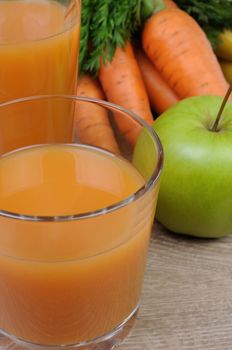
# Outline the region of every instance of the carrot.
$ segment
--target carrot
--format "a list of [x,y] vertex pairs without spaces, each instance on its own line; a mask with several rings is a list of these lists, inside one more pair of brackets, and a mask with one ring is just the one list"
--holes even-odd
[[228,88],[228,86],[215,55],[207,38],[203,31],[194,19],[185,12],[177,8],[178,9],[165,9],[151,16],[145,24],[142,36],[143,48],[150,59],[157,68],[169,85],[177,94],[181,98],[197,95],[224,95]]
[[[153,120],[148,98],[142,77],[130,42],[126,43],[125,49],[119,47],[117,48],[112,61],[105,64],[101,63],[99,73],[99,79],[108,100],[109,101],[125,108],[143,118],[147,123],[152,124]],[[116,122],[120,130],[129,141],[133,143],[140,128],[131,120],[120,117],[116,117]]]
[[136,58],[138,62],[149,98],[151,106],[159,113],[161,113],[179,101],[179,99],[173,90],[169,86],[162,76],[155,67],[142,50],[136,48]]
[[[117,143],[115,139],[114,134],[109,121],[108,116],[107,110],[95,104],[87,102],[89,103],[78,103],[75,112],[75,118],[74,120],[77,137],[80,142],[103,148],[111,152],[118,154],[120,153]],[[104,99],[104,94],[98,81],[89,76],[90,75],[85,74],[78,80],[77,95],[84,97],[89,97],[99,99]]]

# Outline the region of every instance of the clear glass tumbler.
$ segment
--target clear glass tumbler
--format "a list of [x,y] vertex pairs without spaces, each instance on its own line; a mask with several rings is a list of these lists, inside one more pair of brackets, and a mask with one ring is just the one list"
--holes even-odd
[[[0,103],[6,101],[31,95],[60,94],[71,95],[76,94],[76,90],[78,71],[78,60],[81,12],[81,0],[0,0]],[[72,118],[68,124],[64,117],[68,112],[63,110],[70,107],[59,105],[60,109],[56,109],[56,104],[40,104],[38,99],[36,110],[34,107],[32,118],[34,123],[30,122],[30,127],[33,131],[33,139],[35,135],[35,129],[40,135],[44,132],[48,134],[45,126],[51,114],[56,115],[57,125],[56,131],[58,139],[65,141],[66,135],[70,133]],[[26,121],[22,111],[20,119],[9,118],[7,115],[2,122],[3,130],[11,129],[12,123],[19,134],[25,134],[25,125]],[[32,143],[30,130],[27,130],[27,139],[22,140],[23,145]]]
[[0,0],[0,102],[16,98],[34,95],[49,94],[76,94],[77,74],[81,9],[81,5],[80,0]]
[[[131,328],[139,307],[149,240],[155,212],[163,160],[162,146],[152,128],[131,112],[106,102],[94,99],[60,95],[56,96],[40,96],[20,99],[0,104],[0,349],[57,349],[76,348],[84,350],[101,350],[111,349],[123,339]],[[71,131],[65,141],[57,139],[56,131],[59,120],[55,114],[47,115],[43,133],[38,136],[34,129],[33,118],[39,105],[49,106],[50,102],[58,109],[63,108],[64,118],[69,123],[71,113],[74,117]],[[24,120],[22,127],[16,133],[17,123],[12,123],[10,129],[3,129],[5,117],[20,119],[23,110]],[[101,123],[92,122],[95,115],[102,115]],[[31,133],[30,142],[24,136]],[[125,132],[125,125],[130,128],[131,132]],[[65,103],[72,107],[64,109]]]

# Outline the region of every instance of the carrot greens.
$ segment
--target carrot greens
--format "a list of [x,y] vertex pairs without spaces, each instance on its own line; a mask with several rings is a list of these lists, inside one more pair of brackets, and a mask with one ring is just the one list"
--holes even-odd
[[160,9],[163,7],[163,0],[122,0],[118,1],[114,0],[82,0],[82,16],[80,50],[79,63],[79,68],[80,72],[89,72],[92,74],[96,74],[99,69],[101,57],[104,62],[111,61],[117,47],[125,47],[127,39],[130,39],[133,34],[141,27],[143,23],[153,12],[155,8]]

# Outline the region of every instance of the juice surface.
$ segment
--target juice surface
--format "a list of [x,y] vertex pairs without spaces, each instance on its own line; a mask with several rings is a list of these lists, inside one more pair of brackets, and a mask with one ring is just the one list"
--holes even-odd
[[47,216],[68,215],[72,215],[97,210],[116,203],[126,198],[140,188],[144,183],[142,176],[134,169],[130,163],[122,159],[110,155],[106,152],[100,152],[90,147],[61,145],[50,145],[32,147],[3,156],[0,161],[0,208],[9,211],[27,215]]
[[[107,214],[85,219],[59,222],[33,222],[0,217],[0,329],[23,339],[42,344],[71,344],[96,338],[111,331],[126,319],[139,303],[143,279],[147,248],[153,219],[155,194],[149,191],[147,195],[122,208]],[[143,186],[144,180],[135,168],[128,162],[102,151],[82,146],[52,145],[34,147],[12,153],[0,158],[0,205],[1,209],[33,215],[70,215],[98,209],[115,203],[126,198]]]
[[[45,0],[26,0],[12,1],[0,1],[0,103],[8,100],[35,95],[58,94],[74,94],[76,90],[80,24],[80,3],[76,0],[76,16],[66,16],[67,10],[60,2]],[[67,142],[67,137],[71,132],[72,116],[70,112],[70,106],[51,103],[47,105],[41,102],[32,110],[16,106],[16,111],[12,108],[7,111],[0,109],[0,130],[10,130],[14,124],[15,133],[20,136],[14,136],[2,146],[0,141],[0,153],[9,150],[31,144],[30,138],[34,137],[34,143],[45,143],[48,132],[48,119],[56,115],[55,137],[53,141]],[[13,144],[11,140],[18,140],[17,143]]]

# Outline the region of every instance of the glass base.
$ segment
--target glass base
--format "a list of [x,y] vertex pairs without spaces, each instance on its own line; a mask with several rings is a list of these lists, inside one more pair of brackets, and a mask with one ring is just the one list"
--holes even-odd
[[101,337],[94,339],[90,341],[71,345],[55,345],[57,346],[50,345],[46,346],[46,345],[35,344],[18,339],[13,336],[9,335],[4,332],[0,330],[0,350],[70,350],[74,349],[81,350],[112,350],[121,343],[130,331],[133,326],[135,320],[137,315],[138,309],[138,305],[126,320],[120,325],[111,332]]

